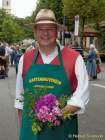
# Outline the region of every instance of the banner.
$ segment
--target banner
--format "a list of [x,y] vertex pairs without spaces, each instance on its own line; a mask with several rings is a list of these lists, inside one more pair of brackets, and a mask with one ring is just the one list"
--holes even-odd
[[79,30],[79,15],[76,15],[75,18],[75,24],[74,35],[77,36],[78,36]]

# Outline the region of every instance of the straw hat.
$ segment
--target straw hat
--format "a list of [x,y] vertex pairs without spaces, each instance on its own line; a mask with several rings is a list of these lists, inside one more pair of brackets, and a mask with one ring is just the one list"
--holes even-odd
[[48,24],[52,23],[58,25],[58,23],[57,23],[55,15],[53,11],[49,9],[41,9],[37,14],[35,20],[34,25],[41,24],[43,24],[48,23]]
[[58,23],[55,16],[54,12],[50,9],[41,9],[37,14],[35,18],[34,23],[30,24],[31,25],[35,27],[36,25],[41,24],[51,24],[49,23],[57,25],[58,31],[64,31],[66,27],[65,26]]

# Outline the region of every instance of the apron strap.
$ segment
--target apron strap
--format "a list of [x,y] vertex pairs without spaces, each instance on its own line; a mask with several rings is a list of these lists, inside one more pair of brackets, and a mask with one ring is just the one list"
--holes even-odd
[[58,55],[60,63],[60,65],[64,66],[63,63],[62,56],[60,48],[60,47],[57,43]]
[[[62,55],[60,49],[60,47],[57,43],[58,54],[59,60],[60,61],[60,65],[65,66],[63,64]],[[34,56],[33,61],[32,59],[32,64],[35,64],[36,61],[38,56],[39,51],[38,47],[37,49]]]
[[39,50],[37,47],[35,54],[34,55],[33,61],[32,59],[32,64],[36,64],[35,63],[38,56]]

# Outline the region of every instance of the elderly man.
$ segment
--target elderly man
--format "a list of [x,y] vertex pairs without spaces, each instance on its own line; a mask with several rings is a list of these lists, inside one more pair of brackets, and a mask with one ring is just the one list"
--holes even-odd
[[[55,16],[52,10],[48,9],[43,9],[38,12],[38,13],[35,19],[34,27],[34,31],[35,39],[36,39],[38,43],[38,47],[30,51],[25,53],[21,58],[19,64],[17,77],[16,90],[16,97],[15,106],[18,110],[19,117],[21,122],[20,136],[20,140],[77,140],[77,138],[72,136],[75,135],[73,134],[78,135],[78,129],[77,114],[79,114],[83,113],[85,109],[85,105],[87,104],[89,100],[88,83],[88,78],[86,68],[83,59],[79,53],[71,49],[58,44],[56,42],[58,30],[58,24],[57,24]],[[67,100],[67,103],[63,110],[65,112],[70,112],[74,115],[69,120],[65,121],[60,125],[56,127],[52,128],[47,128],[45,125],[45,127],[41,132],[37,134],[33,134],[32,131],[32,121],[27,113],[27,108],[24,103],[25,102],[21,102],[23,98],[24,97],[20,94],[27,90],[31,91],[36,87],[44,87],[44,86],[48,88],[48,93],[53,93],[56,97],[60,97],[62,94],[72,97]],[[48,80],[44,80],[46,77],[46,79],[50,78],[61,82],[58,85]],[[38,79],[44,79],[40,81],[34,80],[31,82],[29,82],[31,78]]]

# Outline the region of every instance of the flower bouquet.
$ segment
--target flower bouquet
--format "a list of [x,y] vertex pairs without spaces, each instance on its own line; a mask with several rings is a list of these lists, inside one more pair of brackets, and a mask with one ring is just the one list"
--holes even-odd
[[67,100],[71,97],[65,96],[67,95],[62,95],[57,99],[58,98],[54,95],[41,90],[36,90],[33,92],[27,92],[21,95],[25,96],[24,97],[24,105],[27,107],[28,111],[28,116],[31,118],[32,122],[32,130],[34,134],[36,134],[40,132],[46,127],[52,128],[58,126],[65,120],[70,118],[71,113],[65,113],[63,112],[63,108],[65,107]]

